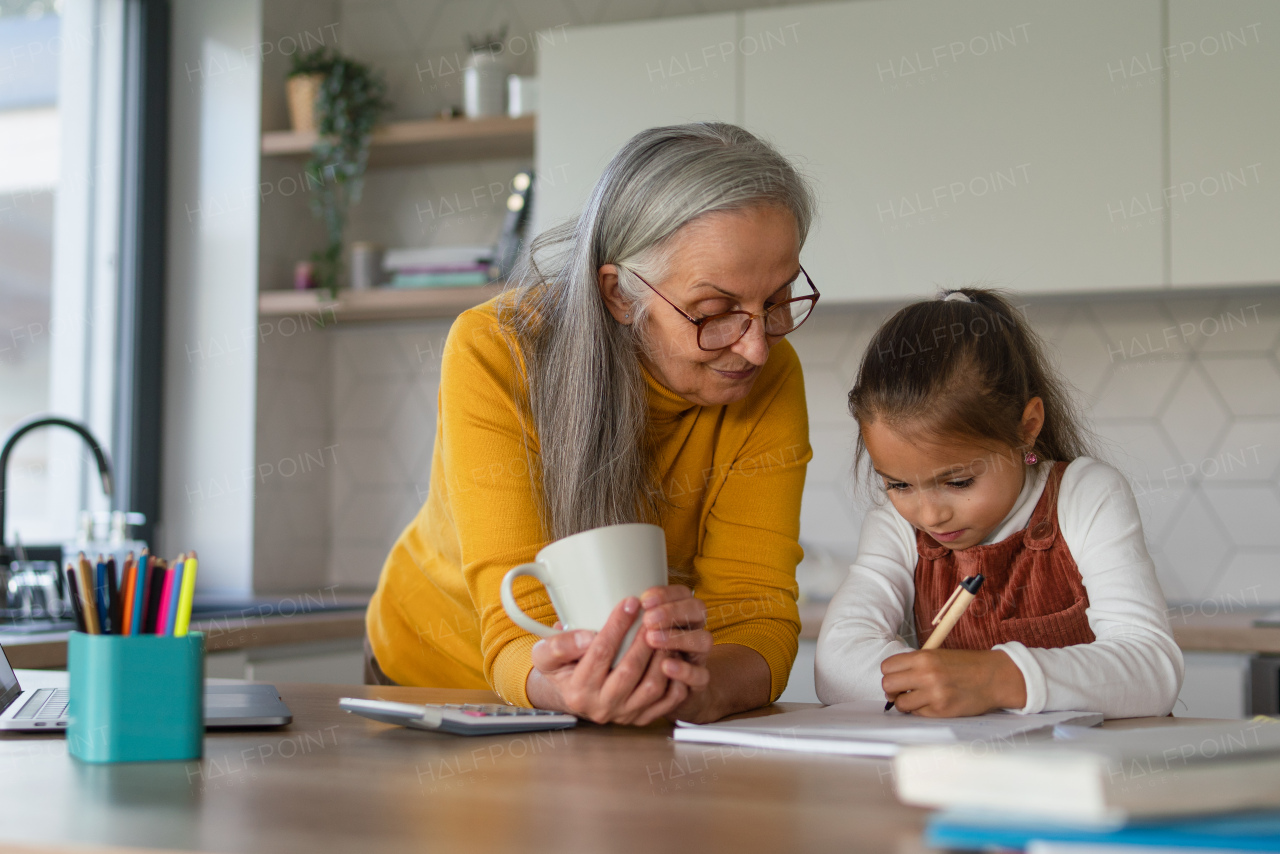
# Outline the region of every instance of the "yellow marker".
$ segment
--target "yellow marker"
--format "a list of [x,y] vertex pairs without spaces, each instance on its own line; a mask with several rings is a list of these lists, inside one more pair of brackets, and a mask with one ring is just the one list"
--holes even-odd
[[197,562],[195,553],[193,550],[185,562],[174,627],[172,631],[173,636],[177,637],[187,635],[189,630],[196,575]]

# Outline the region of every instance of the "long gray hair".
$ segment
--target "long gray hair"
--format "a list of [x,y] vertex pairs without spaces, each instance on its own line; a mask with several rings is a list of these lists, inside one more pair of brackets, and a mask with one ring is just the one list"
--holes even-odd
[[[794,214],[802,245],[813,219],[814,199],[805,181],[781,153],[740,127],[720,123],[698,123],[645,130],[631,139],[608,164],[578,219],[548,230],[535,239],[513,278],[515,285],[503,315],[527,374],[522,378],[529,416],[538,439],[540,458],[530,468],[539,478],[544,530],[553,540],[607,524],[656,520],[663,498],[652,467],[646,432],[648,419],[645,383],[639,361],[651,293],[636,274],[655,284],[663,279],[672,236],[690,222],[709,213],[778,205]],[[618,265],[619,287],[629,304],[634,325],[618,324],[607,311],[597,283],[598,269],[605,264]]]

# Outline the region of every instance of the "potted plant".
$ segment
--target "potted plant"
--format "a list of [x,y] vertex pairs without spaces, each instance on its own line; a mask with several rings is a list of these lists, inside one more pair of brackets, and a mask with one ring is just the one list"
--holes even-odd
[[295,57],[289,81],[311,75],[321,77],[313,104],[317,139],[306,167],[313,214],[324,221],[327,237],[326,249],[312,254],[317,284],[336,299],[339,282],[345,225],[349,206],[359,201],[373,128],[391,107],[386,97],[387,88],[383,75],[364,64],[342,56],[335,51],[324,47]]
[[329,70],[331,59],[326,51],[320,49],[304,53],[300,51],[293,54],[290,70],[286,82],[287,104],[292,130],[302,132],[314,132],[317,128],[315,107],[321,86]]

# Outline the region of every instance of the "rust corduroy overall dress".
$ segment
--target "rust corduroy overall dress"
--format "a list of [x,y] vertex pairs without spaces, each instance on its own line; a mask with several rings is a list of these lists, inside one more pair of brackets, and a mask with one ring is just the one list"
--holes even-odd
[[1089,602],[1078,567],[1059,531],[1056,503],[1066,463],[1055,463],[1026,528],[997,543],[952,552],[923,532],[917,531],[918,562],[915,571],[914,621],[918,640],[922,645],[932,630],[932,619],[964,577],[981,573],[986,578],[978,594],[943,644],[944,649],[987,650],[1000,643],[1018,641],[1028,647],[1055,648],[1094,642],[1095,638],[1085,615]]

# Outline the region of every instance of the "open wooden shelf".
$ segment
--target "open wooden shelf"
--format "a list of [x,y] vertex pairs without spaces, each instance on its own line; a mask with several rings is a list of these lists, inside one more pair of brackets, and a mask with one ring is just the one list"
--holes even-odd
[[308,315],[312,326],[324,326],[330,323],[376,321],[446,317],[452,316],[483,303],[501,291],[503,284],[496,283],[483,286],[448,288],[344,290],[339,292],[337,302],[321,297],[321,292],[310,290],[282,290],[261,292],[259,298],[259,316],[264,317]]
[[[439,119],[393,122],[377,127],[372,134],[369,166],[374,167],[416,165],[439,162],[533,156],[535,116],[517,118],[498,117],[479,119]],[[272,131],[263,134],[262,155],[274,157],[308,156],[317,138],[316,132]]]

